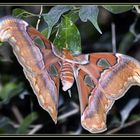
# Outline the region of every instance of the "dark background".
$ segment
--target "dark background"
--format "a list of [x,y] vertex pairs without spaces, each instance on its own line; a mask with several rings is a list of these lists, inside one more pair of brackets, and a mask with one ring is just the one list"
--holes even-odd
[[[10,82],[16,81],[17,85],[20,81],[22,83],[22,87],[18,94],[11,98],[8,102],[0,104],[0,119],[7,118],[13,123],[18,124],[19,120],[17,119],[19,114],[24,118],[29,114],[34,111],[38,113],[38,118],[31,124],[35,126],[39,124],[43,125],[35,134],[84,134],[90,134],[81,127],[80,118],[79,104],[78,95],[76,84],[71,88],[72,96],[70,99],[68,92],[63,92],[60,84],[60,89],[59,114],[60,119],[56,125],[53,122],[49,114],[40,107],[36,98],[30,86],[23,73],[21,65],[17,61],[15,57],[9,44],[5,43],[4,45],[0,47],[0,91],[3,85]],[[102,8],[100,8],[100,13],[98,18],[98,22],[103,34],[99,34],[97,30],[93,26],[90,22],[84,23],[79,20],[75,23],[81,34],[82,46],[83,53],[102,52],[112,52],[112,43],[111,24],[114,23],[116,30],[116,40],[117,52],[121,53],[126,54],[135,58],[140,61],[140,40],[135,41],[134,35],[129,32],[130,27],[135,21],[136,17],[139,19],[139,15],[135,11],[131,10],[127,12],[119,14],[113,14]],[[140,122],[135,120],[140,118],[140,105],[139,101],[140,93],[140,87],[136,86],[132,86],[127,92],[124,97],[116,101],[114,105],[108,114],[107,125],[109,130],[101,134],[111,133],[112,134],[140,134]],[[16,8],[21,8],[26,10],[32,13],[39,13],[40,9],[40,6],[0,6],[0,17],[8,15],[12,15],[12,10]],[[121,118],[120,111],[134,98],[138,99],[138,102],[131,112],[128,116],[126,121],[123,128],[116,130],[121,124]],[[4,124],[5,122],[0,121],[0,134],[15,134],[17,129],[14,125]],[[36,25],[37,18],[28,18],[26,21],[30,23],[33,27]],[[40,31],[47,27],[42,18],[39,28]],[[138,19],[135,29],[138,35],[140,30],[139,22],[140,22]],[[48,12],[52,6],[44,6],[44,12]],[[28,127],[26,135],[30,132],[32,128]],[[20,95],[24,95],[24,99],[20,99]],[[126,126],[125,125],[130,123],[130,125]],[[113,130],[115,132],[109,132]],[[67,116],[68,112],[70,115]],[[134,123],[131,124],[132,120]],[[136,117],[136,119],[132,118]],[[10,93],[13,94],[13,92]]]

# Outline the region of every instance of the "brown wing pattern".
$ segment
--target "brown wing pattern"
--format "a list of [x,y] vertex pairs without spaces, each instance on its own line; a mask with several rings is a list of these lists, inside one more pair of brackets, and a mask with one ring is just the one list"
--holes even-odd
[[[77,69],[76,67],[75,73],[76,79],[75,77],[78,87],[79,94],[81,109],[81,122],[83,127],[92,133],[97,133],[102,132],[106,130],[106,117],[107,113],[111,108],[115,100],[116,100],[123,96],[129,88],[130,86],[135,85],[140,85],[140,65],[137,61],[130,57],[123,55],[119,54],[103,53],[95,53],[93,54],[89,54],[89,63],[85,65],[79,65]],[[85,79],[86,74],[87,75],[88,75],[93,82],[95,86],[93,87],[89,85]]]
[[[32,40],[36,37],[40,37],[41,41],[42,40],[44,44],[43,48],[42,46],[38,46],[42,54],[44,63],[45,65],[45,70],[48,70],[43,72],[39,75],[35,76],[31,76],[26,72],[24,71],[26,76],[35,92],[39,100],[40,105],[46,110],[50,113],[51,116],[55,123],[57,122],[57,112],[59,93],[59,85],[60,69],[59,58],[55,56],[52,52],[51,47],[51,43],[38,31],[34,28],[29,26],[28,25],[27,32],[32,39]],[[38,90],[36,93],[36,85]]]
[[[25,21],[11,17],[5,17],[1,19],[0,25],[0,39],[2,42],[5,41],[9,42],[13,48],[14,53],[16,56],[19,62],[23,67],[24,72],[32,87],[37,97],[42,108],[49,112],[52,118],[56,123],[57,119],[57,111],[59,92],[59,78],[60,70],[59,59],[55,56],[53,54],[51,50],[51,44],[42,34],[32,27],[29,26]],[[41,41],[45,44],[43,46],[37,45],[34,41],[34,37],[39,37]]]

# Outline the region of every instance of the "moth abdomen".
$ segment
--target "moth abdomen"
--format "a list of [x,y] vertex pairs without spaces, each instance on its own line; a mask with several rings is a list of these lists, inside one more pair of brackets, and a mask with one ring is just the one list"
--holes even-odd
[[60,77],[62,82],[64,92],[65,91],[66,91],[71,88],[74,82],[74,76],[72,66],[72,64],[68,62],[64,61],[63,61],[61,69],[61,73]]

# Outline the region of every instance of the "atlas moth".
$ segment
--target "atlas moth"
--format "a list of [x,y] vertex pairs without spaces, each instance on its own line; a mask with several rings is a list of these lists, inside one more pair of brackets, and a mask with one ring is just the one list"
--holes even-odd
[[132,57],[118,53],[97,53],[83,54],[76,56],[72,55],[72,54],[69,50],[64,48],[62,52],[61,52],[43,35],[33,27],[23,20],[11,16],[7,16],[0,19],[0,42],[8,42],[12,46],[14,54],[21,65],[22,65],[24,73],[30,84],[38,100],[41,107],[49,113],[55,123],[57,123],[58,109],[59,88],[59,84],[61,80],[63,86],[63,90],[66,91],[71,88],[75,80],[76,80],[80,103],[81,119],[81,123],[83,127],[87,130],[92,133],[99,133],[104,131],[107,129],[106,124],[106,120],[107,114],[116,100],[122,97],[126,92],[132,85],[140,85],[140,63]]

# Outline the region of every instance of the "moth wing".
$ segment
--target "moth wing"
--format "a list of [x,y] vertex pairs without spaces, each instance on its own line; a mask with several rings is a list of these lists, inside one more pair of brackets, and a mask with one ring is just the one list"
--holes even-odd
[[116,100],[123,96],[129,88],[130,86],[135,85],[140,85],[140,65],[137,61],[132,58],[125,55],[120,54],[106,53],[92,53],[94,54],[89,54],[89,63],[84,65],[79,65],[77,69],[76,67],[75,73],[75,77],[78,88],[81,110],[81,122],[83,127],[92,133],[97,133],[102,132],[106,130],[106,119],[107,113],[111,108],[115,100]]
[[24,70],[24,72],[32,87],[35,93],[42,108],[48,111],[55,123],[57,122],[57,116],[58,112],[57,110],[58,106],[59,90],[59,86],[60,68],[60,59],[54,55],[54,54],[51,49],[51,45],[52,45],[47,38],[34,28],[29,26],[28,25],[27,32],[36,46],[37,47],[39,48],[41,53],[42,53],[43,59],[45,66],[44,70],[41,71],[43,72],[39,74],[29,73],[28,71]]

